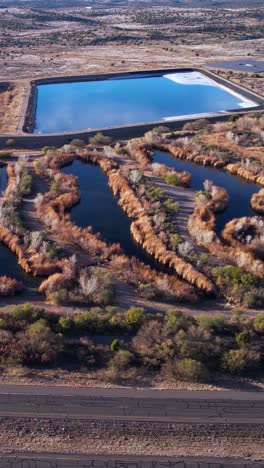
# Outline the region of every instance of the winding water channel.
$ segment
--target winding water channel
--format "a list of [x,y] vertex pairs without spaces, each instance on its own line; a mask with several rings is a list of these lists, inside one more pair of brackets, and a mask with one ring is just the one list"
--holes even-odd
[[[119,206],[117,201],[108,185],[108,181],[100,167],[75,160],[72,164],[63,168],[61,172],[77,176],[82,199],[71,211],[72,220],[79,226],[84,227],[92,225],[94,232],[99,232],[106,241],[119,243],[127,256],[134,256],[153,267],[160,269],[161,268],[133,239],[130,232],[131,221]],[[161,163],[180,171],[186,170],[192,174],[191,188],[195,190],[203,189],[203,180],[210,179],[216,185],[223,187],[228,191],[230,198],[228,208],[217,216],[216,225],[216,230],[219,234],[226,223],[231,219],[243,216],[251,216],[257,214],[250,208],[250,201],[252,194],[257,192],[261,188],[256,184],[248,182],[238,177],[217,169],[197,165],[191,162],[175,159],[166,152],[156,151],[153,158],[153,162]],[[7,275],[22,281],[26,285],[33,285],[39,281],[32,276],[25,273],[18,265],[17,258],[4,244],[0,242],[0,275]],[[4,191],[7,181],[5,168],[0,168],[0,192]]]
[[62,172],[66,174],[70,174],[78,177],[78,182],[81,193],[81,201],[71,209],[71,218],[78,226],[85,227],[91,224],[94,232],[100,232],[104,240],[113,243],[115,242],[120,244],[125,254],[129,256],[134,256],[145,263],[153,267],[157,268],[157,264],[154,259],[147,255],[141,247],[134,241],[130,231],[131,221],[118,204],[117,200],[114,196],[108,184],[108,179],[102,171],[99,166],[74,160],[72,164],[63,168]]
[[218,214],[216,218],[216,231],[218,235],[224,227],[226,223],[232,219],[247,216],[253,216],[258,214],[250,207],[250,200],[253,194],[259,191],[261,187],[255,183],[249,182],[237,176],[232,175],[224,171],[210,167],[198,165],[192,162],[173,158],[170,154],[158,150],[154,152],[153,162],[161,163],[174,168],[178,171],[189,171],[192,175],[191,188],[194,190],[203,190],[203,183],[205,179],[211,180],[216,185],[225,188],[229,195],[229,203],[227,208],[223,212]]

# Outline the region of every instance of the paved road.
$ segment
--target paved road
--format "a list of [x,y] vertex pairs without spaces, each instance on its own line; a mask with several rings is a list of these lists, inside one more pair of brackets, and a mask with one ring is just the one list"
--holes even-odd
[[185,422],[229,422],[264,423],[264,393],[226,391],[222,392],[159,391],[151,390],[115,389],[82,388],[21,386],[1,385],[0,390],[0,416],[38,416],[54,418],[63,417],[82,419],[126,419]]
[[167,457],[140,457],[122,456],[82,455],[48,454],[32,454],[27,455],[19,454],[14,454],[7,456],[0,457],[0,468],[93,468],[176,468],[264,468],[264,463],[240,459],[222,459],[222,460],[211,458],[197,458]]

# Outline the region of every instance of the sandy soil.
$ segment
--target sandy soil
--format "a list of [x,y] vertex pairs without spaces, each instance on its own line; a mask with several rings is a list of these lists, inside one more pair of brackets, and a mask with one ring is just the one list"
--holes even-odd
[[[27,80],[38,77],[99,73],[160,68],[165,67],[200,66],[211,61],[216,61],[242,59],[248,56],[252,59],[261,60],[264,56],[263,21],[262,8],[243,10],[224,10],[169,8],[157,7],[140,9],[131,7],[127,8],[103,9],[89,11],[85,8],[33,11],[26,8],[19,8],[0,9],[0,80]],[[263,92],[263,78],[250,73],[232,74],[223,71],[224,75],[259,92]],[[7,125],[3,127],[2,132],[14,130],[13,118],[9,118],[20,105],[7,105]],[[23,83],[20,83],[20,96],[23,94]]]

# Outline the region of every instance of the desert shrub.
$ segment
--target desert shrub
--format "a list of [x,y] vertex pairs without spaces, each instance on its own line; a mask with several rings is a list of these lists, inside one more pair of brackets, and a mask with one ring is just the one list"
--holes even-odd
[[196,200],[199,200],[199,198],[203,197],[207,199],[207,200],[211,200],[212,198],[212,194],[210,192],[203,190],[205,191],[200,190],[195,192],[195,196]]
[[126,350],[121,350],[120,348],[120,350],[116,352],[110,362],[110,365],[114,366],[119,370],[124,370],[128,368],[131,364],[134,358],[133,354],[130,351]]
[[111,143],[112,139],[110,136],[103,135],[100,131],[99,133],[98,133],[89,139],[89,143],[92,144],[96,145],[97,144],[102,145],[106,145]]
[[180,179],[178,175],[175,173],[173,172],[168,174],[164,177],[164,181],[168,184],[176,186],[180,184]]
[[85,142],[81,139],[76,138],[72,140],[70,144],[73,146],[78,147],[80,147],[85,146]]
[[165,191],[164,191],[160,188],[159,187],[155,187],[148,191],[147,194],[148,198],[149,198],[155,201],[159,201],[163,199],[165,196]]
[[197,319],[198,322],[200,327],[204,329],[213,331],[222,334],[225,330],[227,325],[227,321],[225,316],[222,314],[217,314],[213,316],[203,315],[198,316]]
[[50,191],[53,192],[58,192],[60,189],[60,184],[59,182],[54,180],[50,185]]
[[10,138],[6,140],[5,143],[6,146],[15,146],[15,140],[11,138]]
[[34,310],[32,305],[29,303],[24,303],[26,304],[18,305],[14,306],[11,311],[14,316],[17,320],[22,320],[28,322],[32,321],[33,310]]
[[223,358],[223,369],[227,371],[228,373],[233,374],[242,375],[247,372],[253,370],[259,364],[260,358],[259,353],[249,349],[245,347],[238,349],[232,349],[225,352]]
[[16,362],[27,365],[51,364],[55,362],[61,349],[61,343],[60,338],[51,331],[45,320],[40,319],[28,327],[25,332],[18,333],[16,337],[17,347],[13,352],[13,356]]
[[105,380],[114,382],[118,382],[135,378],[136,373],[135,370],[132,366],[133,361],[134,357],[130,351],[124,350],[120,350],[115,353],[113,357],[109,362],[107,368],[99,373],[98,375]]
[[32,177],[29,173],[27,169],[23,169],[21,176],[20,182],[19,184],[18,193],[20,196],[24,196],[30,194],[31,190],[32,182]]
[[199,267],[204,268],[207,266],[210,266],[212,262],[211,263],[211,259],[209,255],[205,253],[201,253],[203,254],[200,254],[198,259],[198,263],[197,263]]
[[182,239],[180,235],[178,234],[172,234],[170,237],[169,241],[170,245],[170,247],[174,250],[176,250],[179,244],[182,243]]
[[1,330],[5,328],[6,328],[7,324],[6,320],[4,318],[0,318],[0,328]]
[[185,331],[181,330],[176,334],[175,341],[177,348],[177,354],[180,359],[189,358],[194,359],[200,361],[210,368],[214,369],[218,366],[223,350],[224,345],[222,340],[219,336],[215,336],[209,331],[195,326],[191,326]]
[[198,119],[191,122],[187,122],[183,127],[183,130],[190,131],[198,131],[204,129],[208,126],[209,122],[205,119]]
[[169,198],[165,200],[163,204],[166,209],[170,212],[178,212],[180,207],[180,203]]
[[144,308],[132,306],[125,314],[125,322],[129,325],[134,326],[132,327],[137,327],[141,325],[144,319],[145,314],[145,310]]
[[254,326],[257,332],[264,333],[264,313],[260,313],[262,314],[257,315],[254,320]]
[[74,315],[73,322],[74,320],[74,325],[77,331],[82,331],[99,332],[103,330],[104,330],[104,323],[102,317],[100,316],[96,313],[91,310],[84,312],[83,313]]
[[248,286],[254,286],[258,284],[259,280],[256,276],[250,273],[246,273],[242,268],[230,265],[226,265],[226,266],[214,268],[212,272],[216,279],[224,283],[241,284]]
[[112,352],[115,352],[119,350],[120,348],[120,344],[118,339],[114,339],[111,344],[110,348]]
[[186,330],[192,325],[195,324],[195,320],[193,317],[185,315],[182,311],[171,309],[166,312],[164,319],[166,330],[170,333],[176,333],[179,329]]
[[250,334],[248,330],[244,330],[242,331],[236,335],[236,341],[237,345],[241,347],[247,345],[249,343],[250,339]]
[[22,283],[18,281],[15,279],[8,278],[7,276],[0,276],[0,296],[9,296],[13,295],[18,292],[22,290]]
[[160,135],[163,133],[165,133],[169,132],[169,131],[168,127],[164,126],[160,125],[162,126],[154,127],[152,130],[153,133]]
[[200,382],[208,380],[208,371],[206,367],[200,362],[194,359],[186,358],[176,361],[174,368],[174,372],[177,377],[182,380],[196,382]]
[[251,288],[250,292],[248,290],[244,292],[243,299],[243,305],[246,307],[251,308],[255,307],[256,308],[260,308],[264,306],[264,288]]
[[153,299],[159,295],[159,292],[155,283],[140,283],[137,290],[140,296],[146,299]]
[[172,340],[168,338],[164,332],[163,324],[155,319],[144,324],[140,329],[137,334],[133,339],[133,348],[140,358],[143,364],[148,367],[153,368],[159,368],[170,359],[174,357],[175,353],[175,348]]
[[237,118],[238,120],[238,115],[230,115],[228,118],[228,122],[236,122]]
[[48,152],[57,149],[53,146],[45,146],[42,148],[42,152],[45,154],[49,153]]
[[61,316],[58,321],[59,327],[60,327],[60,331],[64,334],[66,333],[66,334],[72,330],[73,326],[73,320],[69,317],[65,316]]

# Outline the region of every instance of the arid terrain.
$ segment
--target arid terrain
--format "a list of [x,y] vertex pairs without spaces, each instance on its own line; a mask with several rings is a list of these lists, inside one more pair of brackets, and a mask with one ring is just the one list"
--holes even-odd
[[[262,1],[228,0],[203,1],[173,0],[152,2],[96,1],[7,0],[0,2],[0,133],[3,143],[0,152],[0,452],[18,457],[35,452],[53,458],[57,452],[62,460],[71,454],[162,456],[231,458],[223,466],[242,466],[250,467],[253,460],[263,460],[264,316],[264,115],[261,111],[229,116],[224,120],[197,119],[173,129],[162,125],[152,129],[138,138],[114,138],[100,132],[88,139],[71,138],[61,147],[47,146],[33,150],[13,140],[16,133],[25,139],[22,129],[32,79],[39,78],[182,67],[198,67],[226,60],[264,60],[264,7]],[[211,68],[219,75],[264,97],[264,74]],[[141,392],[148,392],[143,403],[136,400]],[[175,403],[170,403],[167,392],[174,392]],[[81,219],[75,214],[82,206]]]

